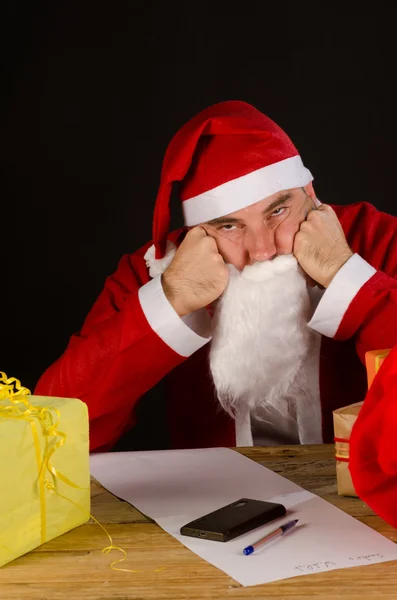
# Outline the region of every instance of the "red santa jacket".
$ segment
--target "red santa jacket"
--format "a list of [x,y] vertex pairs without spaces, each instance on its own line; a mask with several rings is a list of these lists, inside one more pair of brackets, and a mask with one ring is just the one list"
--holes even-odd
[[397,346],[395,346],[382,365],[369,390],[350,437],[350,460],[349,465],[354,485],[358,495],[381,517],[397,529],[397,451],[395,442],[397,429]]
[[[113,447],[122,434],[137,423],[137,401],[164,377],[166,381],[168,427],[172,448],[236,446],[235,423],[221,410],[215,395],[208,368],[208,339],[196,333],[178,317],[166,300],[160,285],[150,278],[144,257],[150,243],[133,254],[122,258],[116,272],[106,280],[104,289],[88,315],[80,333],[73,335],[65,352],[42,376],[35,390],[36,394],[80,398],[88,405],[90,420],[91,451],[105,451]],[[310,326],[322,334],[320,357],[320,388],[323,442],[331,442],[333,438],[332,410],[363,399],[367,390],[364,357],[367,350],[391,347],[397,343],[397,218],[378,211],[369,203],[358,203],[346,207],[334,206],[350,246],[355,254],[338,273],[320,301]],[[184,232],[180,230],[169,236],[176,244],[180,243]]]

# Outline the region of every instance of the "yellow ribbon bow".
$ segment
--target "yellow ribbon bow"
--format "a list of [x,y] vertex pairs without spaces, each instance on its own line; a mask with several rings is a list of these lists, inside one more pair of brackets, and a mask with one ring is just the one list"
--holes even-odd
[[[101,551],[106,555],[112,550],[117,550],[124,554],[122,558],[111,563],[110,569],[129,572],[138,572],[134,570],[113,567],[114,565],[125,560],[127,556],[125,550],[114,545],[111,536],[102,524],[82,507],[56,490],[56,479],[60,480],[74,488],[83,489],[57,470],[51,463],[51,459],[56,451],[66,443],[66,434],[58,429],[60,422],[60,412],[52,406],[33,406],[28,399],[31,394],[27,388],[23,387],[17,378],[8,378],[6,374],[0,371],[0,419],[14,419],[26,421],[31,427],[35,450],[38,473],[38,481],[41,516],[41,543],[47,542],[46,531],[46,490],[70,502],[84,512],[102,528],[109,540],[110,545]],[[38,430],[39,426],[44,437],[44,450],[42,456]]]

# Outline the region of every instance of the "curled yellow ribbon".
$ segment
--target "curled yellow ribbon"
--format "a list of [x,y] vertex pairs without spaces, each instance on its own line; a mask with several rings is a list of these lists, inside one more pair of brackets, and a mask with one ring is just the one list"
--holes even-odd
[[[109,540],[110,545],[101,551],[106,555],[112,550],[117,550],[122,553],[123,557],[111,563],[109,567],[113,570],[137,573],[138,571],[113,566],[124,561],[127,557],[126,551],[114,545],[111,535],[102,524],[82,507],[56,490],[56,479],[60,480],[74,488],[83,489],[57,470],[51,463],[51,459],[56,451],[66,443],[66,434],[58,429],[60,421],[60,414],[58,410],[49,406],[36,407],[31,404],[26,397],[32,394],[27,388],[23,387],[17,378],[7,378],[6,374],[0,371],[0,418],[23,420],[31,426],[38,472],[38,481],[41,516],[41,543],[46,542],[46,490],[62,498],[76,506],[101,527]],[[39,424],[44,437],[45,448],[42,456],[40,442],[37,426]],[[0,545],[10,551],[5,545]]]

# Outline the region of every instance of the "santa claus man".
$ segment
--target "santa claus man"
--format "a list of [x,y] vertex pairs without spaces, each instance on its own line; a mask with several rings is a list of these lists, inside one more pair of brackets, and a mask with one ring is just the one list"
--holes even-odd
[[[378,211],[368,203],[332,207],[318,201],[312,183],[313,178],[287,134],[271,120],[248,103],[235,101],[214,105],[195,116],[173,137],[164,159],[153,224],[153,240],[135,253],[122,258],[115,274],[110,276],[78,335],[73,336],[64,354],[44,373],[36,389],[36,394],[79,397],[89,408],[91,451],[112,450],[123,435],[138,430],[147,392],[163,379],[166,383],[166,415],[163,426],[169,432],[170,448],[331,442],[333,437],[332,410],[363,399],[366,392],[365,351],[391,347],[397,343],[397,218]],[[169,198],[174,182],[180,183],[180,198],[186,227],[169,234]]]

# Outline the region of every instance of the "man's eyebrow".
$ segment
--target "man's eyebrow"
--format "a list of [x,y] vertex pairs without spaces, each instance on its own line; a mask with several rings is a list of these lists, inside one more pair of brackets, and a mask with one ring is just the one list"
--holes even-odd
[[230,224],[241,223],[242,221],[243,220],[232,217],[229,217],[225,216],[226,217],[219,217],[205,223],[205,224],[210,225],[215,225],[213,226],[219,225]]
[[[283,204],[292,198],[292,194],[289,192],[284,193],[271,203],[268,207],[264,209],[263,214],[272,213],[279,205]],[[220,217],[206,222],[207,225],[216,226],[228,224],[235,224],[242,223],[243,220],[233,217],[223,216],[225,217]]]
[[283,194],[269,205],[263,212],[265,214],[273,212],[276,208],[283,204],[292,198],[292,194],[289,192]]

